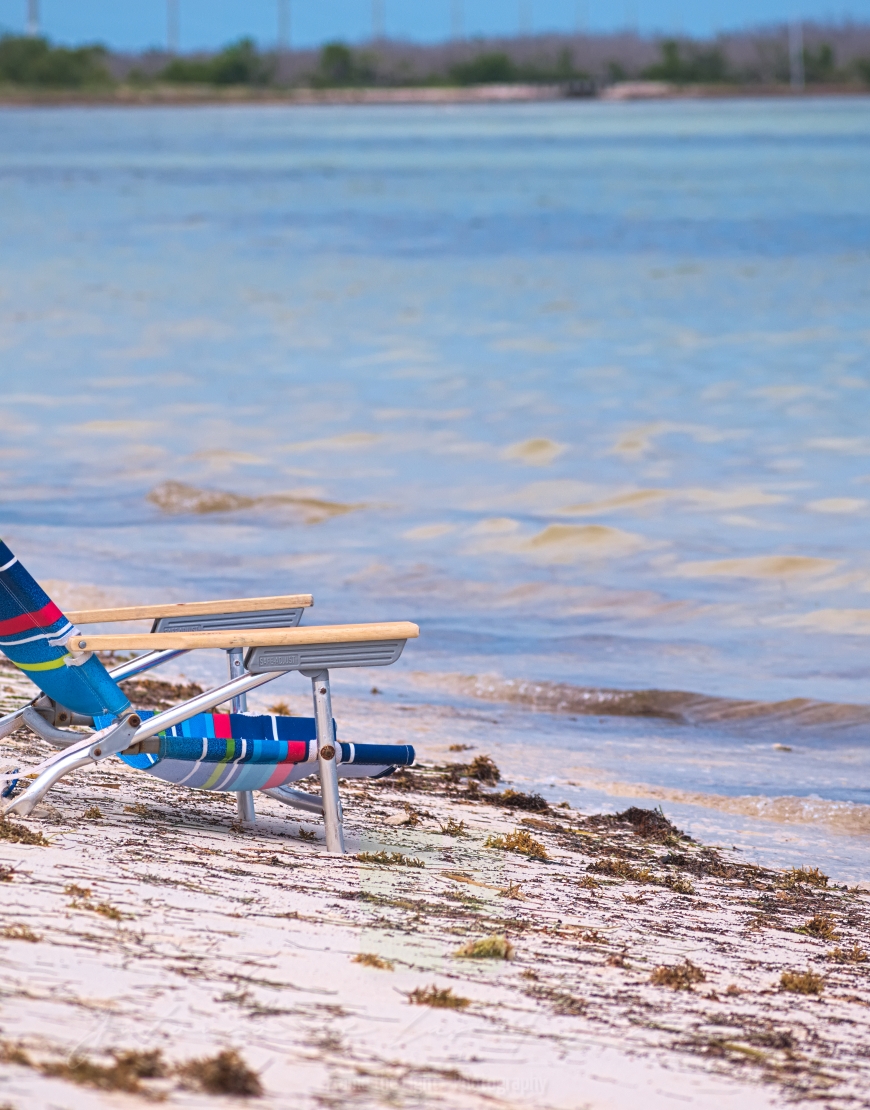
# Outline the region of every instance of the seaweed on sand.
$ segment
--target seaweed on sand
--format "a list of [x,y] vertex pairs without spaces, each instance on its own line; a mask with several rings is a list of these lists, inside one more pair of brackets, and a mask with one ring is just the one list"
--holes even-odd
[[16,923],[3,926],[0,930],[0,937],[5,939],[20,940],[32,943],[39,943],[42,938],[27,925],[23,923]]
[[434,985],[427,988],[416,988],[408,994],[408,998],[411,1003],[417,1005],[424,1005],[436,1008],[440,1008],[460,1010],[467,1008],[470,1004],[470,1000],[454,994],[451,988],[441,988]]
[[503,835],[490,835],[487,839],[484,846],[506,851],[513,851],[527,856],[534,859],[545,860],[549,858],[543,844],[536,840],[525,830],[515,830],[514,832]]
[[687,838],[684,833],[665,817],[660,807],[651,810],[638,807],[629,807],[628,809],[615,815],[616,820],[631,825],[635,833],[642,838],[663,843],[670,843]]
[[258,1074],[248,1067],[239,1053],[233,1049],[225,1049],[212,1057],[205,1057],[191,1060],[178,1069],[178,1073],[187,1084],[196,1087],[209,1094],[221,1094],[245,1097],[259,1097],[263,1095],[263,1087]]
[[838,946],[828,952],[827,957],[839,963],[862,963],[868,961],[868,952],[856,943],[849,949],[844,949]]
[[514,947],[504,935],[493,935],[474,941],[469,941],[454,953],[457,958],[510,960],[514,957]]
[[650,982],[654,985],[665,986],[675,990],[692,990],[695,984],[706,981],[706,973],[686,958],[682,964],[670,965],[661,965],[655,968],[650,978]]
[[4,817],[0,817],[0,840],[4,840],[9,842],[33,845],[48,846],[49,842],[41,832],[31,830],[21,823],[9,820]]
[[516,809],[532,812],[549,812],[550,808],[543,796],[537,793],[526,793],[508,789],[498,794],[483,795],[484,800],[507,808]]
[[839,939],[834,920],[830,915],[824,913],[815,915],[803,924],[795,929],[796,932],[821,940],[831,941]]
[[39,1065],[39,1070],[46,1076],[63,1079],[81,1086],[86,1086],[108,1091],[123,1091],[129,1093],[142,1093],[141,1079],[161,1078],[167,1074],[160,1050],[145,1052],[131,1050],[110,1053],[114,1061],[110,1064],[99,1064],[84,1056],[73,1056],[67,1060],[59,1062],[47,1062]]
[[825,982],[824,977],[811,971],[801,972],[787,971],[782,973],[780,980],[781,989],[788,992],[804,994],[822,994]]
[[353,962],[359,963],[366,966],[383,970],[393,970],[394,966],[391,961],[372,953],[366,953],[362,952],[353,957]]
[[409,857],[397,852],[389,853],[383,850],[375,853],[367,852],[359,852],[356,857],[359,862],[386,865],[393,865],[417,868],[425,868],[425,862],[416,857]]
[[822,889],[827,888],[829,877],[817,867],[811,868],[806,867],[796,868],[792,867],[784,876],[782,885],[788,890],[799,890],[804,886],[810,886]]

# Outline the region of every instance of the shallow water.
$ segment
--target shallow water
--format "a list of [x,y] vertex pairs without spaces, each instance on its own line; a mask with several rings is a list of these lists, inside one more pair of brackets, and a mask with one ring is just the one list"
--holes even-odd
[[[870,99],[759,102],[354,108],[61,109],[0,111],[0,372],[3,376],[0,523],[4,537],[64,603],[313,591],[318,621],[415,618],[424,634],[379,684],[414,697],[506,706],[478,740],[531,784],[581,782],[606,806],[641,789],[712,835],[742,835],[748,851],[780,853],[788,837],[843,876],[864,878],[869,857],[868,697],[870,440],[867,430],[870,333]],[[629,717],[624,702],[565,688],[698,692],[706,699],[655,696]],[[515,686],[555,683],[528,697]]]

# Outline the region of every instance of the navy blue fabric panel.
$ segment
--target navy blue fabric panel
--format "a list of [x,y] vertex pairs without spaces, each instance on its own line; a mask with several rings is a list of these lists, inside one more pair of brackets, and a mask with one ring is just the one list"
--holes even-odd
[[[415,759],[415,749],[409,745],[387,745],[359,744],[351,745],[342,743],[340,747],[342,752],[342,763],[351,762],[356,765],[380,765],[389,764],[397,766],[411,766]],[[353,749],[353,757],[351,760],[351,749]]]

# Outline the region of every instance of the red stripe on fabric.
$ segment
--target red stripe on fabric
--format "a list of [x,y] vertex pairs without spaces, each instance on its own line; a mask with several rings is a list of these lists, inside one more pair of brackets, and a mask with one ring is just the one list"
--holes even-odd
[[21,614],[15,617],[0,621],[0,635],[7,634],[12,634],[37,628],[45,628],[63,618],[63,614],[53,602],[49,601],[43,608],[33,612]]
[[293,769],[292,765],[281,764],[277,767],[261,789],[267,789],[282,786],[291,780]]
[[307,761],[309,744],[306,740],[298,742],[288,742],[288,751],[285,760],[278,764],[270,777],[261,789],[284,785],[289,780],[295,765]]
[[217,713],[213,715],[214,733],[216,738],[225,739],[231,739],[232,737],[230,718],[230,714],[221,714]]

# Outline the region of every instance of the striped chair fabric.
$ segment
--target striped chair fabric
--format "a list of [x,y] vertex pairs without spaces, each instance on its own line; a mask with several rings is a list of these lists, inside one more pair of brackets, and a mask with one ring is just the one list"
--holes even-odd
[[[166,781],[196,789],[219,791],[258,790],[280,786],[317,772],[316,726],[314,718],[262,715],[202,713],[158,734],[159,748],[157,752],[121,756],[125,763]],[[415,760],[414,747],[406,745],[352,744],[336,742],[339,775],[353,773],[353,767],[365,768],[364,777],[378,777],[400,766],[410,766]],[[95,718],[96,727],[107,727],[112,718]],[[144,712],[139,715],[146,720],[153,713]]]

